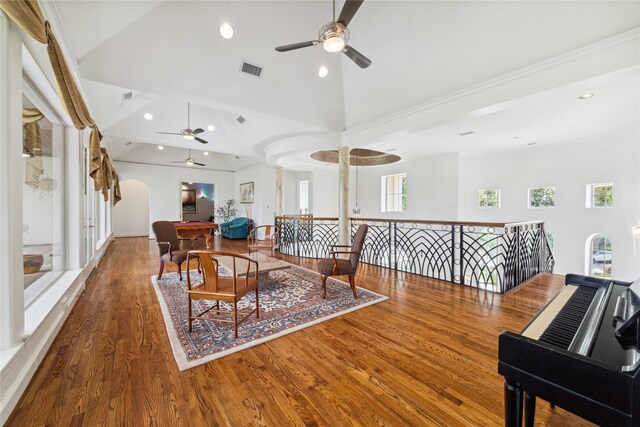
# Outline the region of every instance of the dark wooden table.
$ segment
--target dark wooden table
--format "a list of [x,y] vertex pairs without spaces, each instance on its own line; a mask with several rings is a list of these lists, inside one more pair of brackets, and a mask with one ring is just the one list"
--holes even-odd
[[212,248],[212,231],[218,229],[218,224],[212,222],[202,221],[173,221],[176,227],[177,232],[179,236],[184,238],[201,237],[205,237],[207,250]]

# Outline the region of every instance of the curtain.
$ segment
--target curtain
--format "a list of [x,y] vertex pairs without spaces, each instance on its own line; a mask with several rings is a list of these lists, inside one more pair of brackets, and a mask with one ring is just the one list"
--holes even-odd
[[37,108],[27,108],[22,111],[23,130],[24,140],[23,153],[28,154],[30,157],[25,159],[25,183],[33,188],[38,188],[38,179],[43,173],[42,148],[42,142],[39,122],[44,116]]
[[[90,159],[89,175],[94,179],[94,187],[96,191],[100,190],[104,191],[104,175],[111,175],[111,171],[101,171],[101,167],[105,164],[102,157],[106,151],[102,151],[100,144],[102,137],[98,127],[92,118],[68,67],[58,43],[36,0],[0,0],[0,9],[5,13],[21,28],[28,34],[38,41],[47,45],[47,49],[56,81],[59,96],[76,129],[82,130],[88,127],[91,128],[89,151]],[[107,160],[107,165],[111,163]]]

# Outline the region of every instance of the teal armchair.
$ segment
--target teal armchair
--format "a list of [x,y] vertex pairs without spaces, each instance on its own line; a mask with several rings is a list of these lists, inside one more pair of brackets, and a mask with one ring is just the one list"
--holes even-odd
[[246,239],[249,232],[249,218],[240,217],[232,220],[226,223],[220,224],[220,229],[222,236],[231,239]]

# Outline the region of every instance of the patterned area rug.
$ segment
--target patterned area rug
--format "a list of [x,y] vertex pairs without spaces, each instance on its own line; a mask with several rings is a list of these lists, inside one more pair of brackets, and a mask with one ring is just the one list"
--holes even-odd
[[[260,320],[254,314],[238,327],[239,337],[235,340],[232,325],[221,322],[194,320],[192,333],[188,332],[188,315],[186,283],[180,281],[177,273],[164,274],[159,281],[155,275],[151,278],[161,306],[167,331],[175,358],[180,370],[185,370],[316,324],[388,299],[388,297],[358,287],[358,298],[354,300],[352,292],[347,283],[334,279],[327,279],[327,298],[323,300],[320,275],[316,272],[292,265],[289,269],[269,272],[269,285],[259,293],[260,303]],[[239,310],[251,310],[255,305],[255,295],[251,293],[243,297],[238,305]],[[199,313],[211,306],[212,302],[205,300],[193,301],[194,313]],[[192,273],[192,281],[198,282],[202,279],[195,269]],[[231,306],[221,302],[221,309],[229,309]]]

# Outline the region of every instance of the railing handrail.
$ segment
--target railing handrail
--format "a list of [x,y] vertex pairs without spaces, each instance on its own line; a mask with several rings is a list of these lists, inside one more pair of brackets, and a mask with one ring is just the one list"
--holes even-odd
[[[432,224],[447,225],[454,225],[488,227],[500,228],[509,227],[513,227],[543,223],[543,220],[524,221],[503,223],[505,222],[492,222],[470,221],[431,220],[404,219],[384,218],[372,218],[350,217],[351,221],[391,222],[402,223]],[[338,217],[319,217],[292,215],[285,215],[281,216],[276,216],[276,219],[288,220],[297,219],[308,221],[338,221]]]

